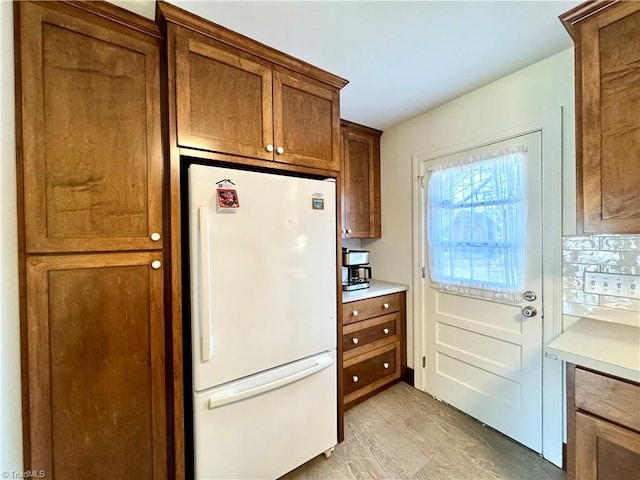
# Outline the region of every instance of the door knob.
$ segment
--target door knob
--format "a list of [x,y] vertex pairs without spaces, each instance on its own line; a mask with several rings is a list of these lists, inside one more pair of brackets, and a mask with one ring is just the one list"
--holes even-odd
[[537,309],[531,306],[526,306],[522,308],[522,315],[525,317],[529,318],[534,317],[537,315]]

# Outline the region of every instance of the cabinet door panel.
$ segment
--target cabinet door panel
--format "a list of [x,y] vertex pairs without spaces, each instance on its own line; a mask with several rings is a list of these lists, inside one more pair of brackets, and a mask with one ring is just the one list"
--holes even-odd
[[192,38],[192,34],[182,32],[176,39],[176,81],[178,144],[182,146],[269,160],[273,159],[273,153],[267,151],[266,146],[273,143],[272,116],[272,76],[270,67],[232,53],[211,41]]
[[374,184],[373,139],[351,132],[345,131],[344,136],[345,145],[344,172],[343,176],[345,196],[348,200],[345,203],[345,225],[347,238],[364,238],[373,236],[372,230],[374,210]]
[[576,446],[575,450],[576,455],[575,479],[625,480],[637,477],[640,467],[640,434],[579,412],[576,415]]
[[47,477],[108,479],[117,478],[166,478],[166,416],[164,381],[164,329],[162,269],[152,269],[151,262],[163,259],[160,253],[107,254],[30,257],[27,261],[27,322],[29,381],[30,469],[47,471]]
[[640,197],[637,189],[640,184],[640,163],[638,159],[640,147],[640,42],[635,40],[640,30],[640,6],[635,2],[622,2],[587,20],[581,27],[582,108],[582,156],[584,232],[640,233]]
[[274,147],[283,147],[284,153],[275,155],[275,160],[280,162],[330,170],[340,170],[339,96],[337,90],[319,86],[291,73],[275,70],[274,78]]
[[162,241],[152,241],[149,234],[162,231],[162,169],[159,96],[159,48],[154,39],[149,41],[34,4],[20,2],[20,43],[22,143],[26,252],[49,252],[162,248]]

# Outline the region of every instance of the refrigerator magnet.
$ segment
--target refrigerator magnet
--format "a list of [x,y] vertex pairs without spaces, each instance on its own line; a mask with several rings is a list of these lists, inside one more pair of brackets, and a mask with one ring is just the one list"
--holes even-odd
[[218,199],[217,208],[218,211],[233,211],[239,208],[239,201],[237,191],[234,189],[222,188],[218,188],[217,191],[217,201]]
[[312,197],[312,209],[317,210],[324,210],[324,198],[314,197]]

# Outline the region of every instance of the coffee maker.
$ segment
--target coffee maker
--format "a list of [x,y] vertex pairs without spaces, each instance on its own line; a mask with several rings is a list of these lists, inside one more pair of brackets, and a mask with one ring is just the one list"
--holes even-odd
[[367,266],[369,262],[369,251],[361,250],[353,250],[346,248],[342,248],[342,291],[349,291],[368,288],[370,285],[369,280],[371,277],[371,267]]

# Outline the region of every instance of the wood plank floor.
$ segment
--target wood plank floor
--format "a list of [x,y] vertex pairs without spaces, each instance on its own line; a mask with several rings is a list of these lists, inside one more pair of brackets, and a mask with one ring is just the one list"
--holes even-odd
[[321,455],[286,475],[283,480],[340,479],[398,479],[463,480],[502,479],[525,480],[564,480],[565,473],[530,450],[454,409],[443,404],[405,383],[399,383],[345,413],[345,441],[338,445],[329,459]]

